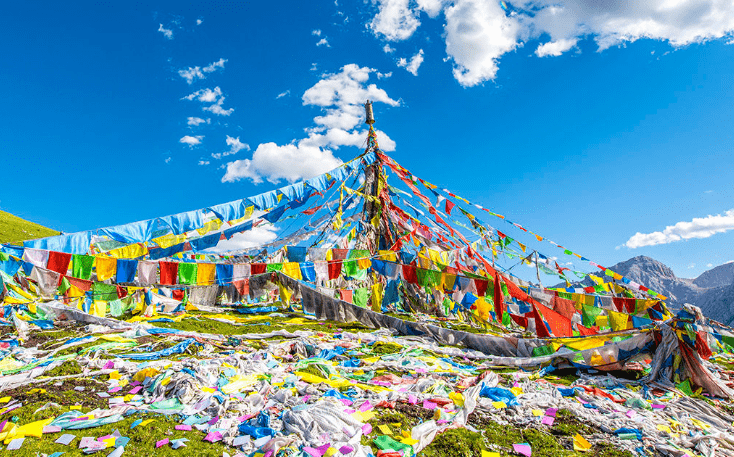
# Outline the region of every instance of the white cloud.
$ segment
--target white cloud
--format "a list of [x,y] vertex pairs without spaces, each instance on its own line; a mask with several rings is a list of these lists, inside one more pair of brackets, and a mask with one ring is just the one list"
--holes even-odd
[[208,165],[211,163],[207,160],[200,160],[198,163],[198,165],[202,166],[204,165]]
[[284,97],[290,95],[290,90],[287,90],[281,93],[276,96],[276,99],[279,99]]
[[203,68],[202,71],[205,73],[211,73],[217,70],[218,69],[224,69],[224,64],[229,60],[221,58],[216,62],[214,62]]
[[388,44],[385,44],[383,48],[383,51],[388,54],[392,53],[396,50]]
[[559,56],[565,52],[576,46],[577,39],[573,38],[574,39],[561,39],[557,41],[553,41],[549,42],[539,45],[535,52],[536,56],[540,57],[553,56]]
[[197,80],[202,79],[206,79],[206,74],[211,73],[219,69],[223,69],[225,63],[229,60],[221,58],[219,60],[208,65],[203,68],[197,66],[193,67],[189,67],[184,70],[179,70],[178,73],[189,85]]
[[211,103],[211,105],[202,107],[202,110],[211,112],[218,115],[228,116],[232,114],[235,108],[225,109],[223,107],[224,97],[221,89],[218,86],[213,89],[205,88],[207,89],[201,89],[182,98],[183,99],[192,101],[196,100],[203,103]]
[[162,33],[166,39],[171,40],[173,39],[173,30],[164,28],[162,22],[159,26],[159,27],[158,31]]
[[398,106],[399,102],[390,98],[384,90],[380,89],[374,84],[365,85],[371,73],[377,71],[367,67],[360,67],[355,64],[344,65],[339,73],[325,75],[323,79],[307,90],[302,97],[304,105],[312,105],[322,107],[326,114],[313,119],[318,126],[309,131],[317,132],[332,128],[339,128],[345,130],[349,130],[356,126],[362,121],[364,114],[363,104],[368,100],[385,103],[391,106]]
[[170,163],[172,159],[172,157],[167,157],[164,162],[166,163]]
[[[254,183],[261,183],[265,179],[274,183],[282,179],[293,182],[315,176],[337,167],[343,162],[334,155],[331,149],[337,149],[342,146],[364,147],[368,131],[362,127],[364,112],[363,104],[366,100],[398,106],[399,102],[390,98],[384,90],[380,89],[374,84],[368,84],[371,73],[377,73],[374,69],[351,64],[343,67],[339,73],[325,74],[323,78],[305,92],[302,98],[303,104],[321,107],[325,114],[314,117],[315,126],[307,129],[308,137],[283,145],[268,143],[260,144],[255,150],[251,159],[242,159],[228,163],[221,182],[232,182],[242,179],[249,179]],[[395,142],[382,132],[378,131],[379,144],[384,151],[391,151],[395,149]]]
[[409,72],[415,76],[418,74],[418,69],[422,63],[424,59],[424,53],[421,48],[417,54],[416,54],[408,61],[404,58],[400,58],[397,64],[400,67],[404,67]]
[[317,71],[318,67],[317,63],[312,63],[310,69],[308,70],[313,71]]
[[206,107],[201,108],[205,111],[209,111],[217,115],[227,116],[231,115],[235,108],[225,109],[224,110],[223,105],[224,97],[221,97],[216,103]]
[[320,29],[316,29],[312,31],[312,35],[317,36],[321,36],[322,32]]
[[453,71],[454,78],[463,86],[474,86],[484,81],[494,79],[498,69],[498,59],[504,54],[513,50],[518,46],[517,37],[520,30],[519,21],[507,17],[498,2],[479,0],[457,0],[454,4],[445,10],[446,22],[446,52],[455,64]]
[[632,236],[625,244],[628,248],[634,249],[639,247],[666,244],[677,241],[695,238],[701,239],[706,238],[718,233],[723,233],[734,229],[734,208],[722,214],[716,215],[711,215],[701,218],[694,218],[689,222],[685,221],[679,222],[671,226],[667,226],[664,230],[645,234],[639,232]]
[[200,68],[201,67],[190,67],[185,70],[179,70],[178,72],[180,76],[186,80],[188,84],[191,84],[198,79],[204,79],[205,77]]
[[[208,250],[210,252],[220,252],[244,250],[261,246],[269,243],[277,238],[277,228],[271,224],[262,224],[247,231],[234,234],[230,240],[221,240],[216,247]],[[253,216],[258,217],[254,214]]]
[[229,150],[221,153],[214,153],[210,155],[215,159],[219,159],[226,156],[233,155],[242,150],[250,150],[250,146],[247,144],[240,141],[239,137],[235,138],[227,135],[226,140],[226,144],[231,147]]
[[202,19],[198,19],[197,18],[196,23],[197,26],[202,24],[203,20]]
[[313,177],[330,170],[340,165],[343,161],[333,156],[333,152],[321,148],[291,144],[280,146],[272,142],[260,144],[253,154],[252,159],[238,160],[227,164],[226,173],[222,178],[222,182],[232,182],[242,179],[249,179],[256,184],[263,182],[263,177],[273,184],[282,179],[292,182]]
[[409,0],[379,0],[379,12],[368,25],[376,35],[381,35],[386,39],[392,41],[399,41],[407,39],[413,34],[420,24],[418,17],[418,12],[411,9],[409,5]]
[[713,264],[712,263],[708,263],[707,266],[707,268],[712,268],[713,266]]
[[204,136],[200,135],[196,136],[192,136],[186,135],[179,140],[180,143],[186,144],[190,147],[192,147],[201,144],[202,140],[203,140]]
[[392,76],[392,72],[383,73],[379,72],[376,73],[378,79],[389,78]]
[[317,46],[323,46],[330,47],[330,46],[327,39],[325,38],[323,38],[317,42],[316,45]]
[[204,119],[197,117],[188,117],[187,120],[187,124],[190,126],[198,126],[198,125],[206,123],[206,124],[210,124],[210,118]]
[[[675,47],[725,38],[731,44],[734,31],[734,3],[730,0],[652,0],[631,2],[626,0],[607,0],[603,2],[591,2],[587,0],[515,0],[510,11],[503,10],[499,2],[480,0],[455,0],[451,2],[436,0],[379,0],[377,13],[367,25],[375,35],[388,41],[408,40],[420,25],[419,14],[424,11],[429,17],[436,17],[443,10],[445,18],[444,30],[447,58],[454,62],[454,76],[462,86],[472,86],[496,78],[500,58],[531,40],[542,38],[544,42],[537,46],[535,54],[540,57],[561,55],[576,46],[580,40],[590,38],[596,42],[598,51],[645,38],[664,41]],[[392,48],[386,44],[385,51]]]
[[206,103],[212,103],[216,102],[218,98],[222,96],[222,91],[217,85],[213,90],[208,88],[199,90],[190,94],[182,99],[190,100],[190,101],[195,99],[201,102]]

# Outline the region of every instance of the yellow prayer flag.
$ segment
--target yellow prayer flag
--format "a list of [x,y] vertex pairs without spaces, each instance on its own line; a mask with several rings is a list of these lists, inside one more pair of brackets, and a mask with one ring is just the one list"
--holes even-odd
[[96,257],[97,277],[98,280],[101,281],[112,278],[116,273],[116,264],[117,260],[115,258],[107,257]]
[[215,283],[216,265],[211,263],[199,263],[197,267],[197,276],[196,280],[198,285],[211,285]]
[[611,327],[613,331],[617,331],[626,330],[629,317],[627,314],[609,310],[609,318]]

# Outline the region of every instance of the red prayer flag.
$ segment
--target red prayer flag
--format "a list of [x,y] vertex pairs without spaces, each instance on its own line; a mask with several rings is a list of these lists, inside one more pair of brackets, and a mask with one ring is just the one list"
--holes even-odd
[[164,285],[173,285],[177,284],[178,272],[178,262],[170,262],[162,261],[159,262],[160,270],[160,283]]
[[71,254],[52,251],[50,251],[48,261],[46,268],[59,273],[64,276],[67,273],[69,264],[72,256]]

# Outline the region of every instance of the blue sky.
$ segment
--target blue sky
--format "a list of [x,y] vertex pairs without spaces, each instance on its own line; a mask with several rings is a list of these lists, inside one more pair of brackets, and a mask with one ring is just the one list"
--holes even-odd
[[326,170],[359,154],[364,138],[360,103],[374,98],[380,145],[413,173],[495,211],[605,266],[644,253],[672,266],[678,276],[689,277],[734,258],[734,191],[733,84],[734,66],[734,6],[724,0],[650,1],[643,6],[610,0],[600,11],[579,0],[503,3],[456,0],[329,2],[216,2],[128,4],[15,2],[0,19],[2,136],[0,209],[67,232],[119,224],[203,207],[256,194]]

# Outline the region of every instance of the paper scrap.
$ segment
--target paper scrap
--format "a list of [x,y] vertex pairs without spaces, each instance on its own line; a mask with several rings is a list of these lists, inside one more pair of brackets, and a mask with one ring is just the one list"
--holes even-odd
[[192,429],[191,425],[183,424],[178,424],[175,426],[175,430],[184,431],[191,431]]
[[573,439],[573,446],[575,451],[580,451],[584,452],[589,450],[592,446],[584,437],[579,434],[576,434]]
[[61,436],[54,442],[56,443],[64,445],[69,445],[76,437],[75,435],[71,434],[65,434]]
[[378,428],[383,434],[388,435],[392,435],[392,431],[390,429],[387,425],[381,424],[382,425],[378,425]]
[[160,440],[155,443],[155,447],[158,448],[159,448],[169,443],[171,441],[167,438],[163,438],[165,439]]
[[552,426],[555,420],[555,418],[550,416],[544,416],[542,420],[541,419],[541,423],[545,425]]
[[527,443],[521,443],[517,444],[513,444],[513,449],[517,452],[527,457],[531,457],[532,453],[532,451],[531,446]]

